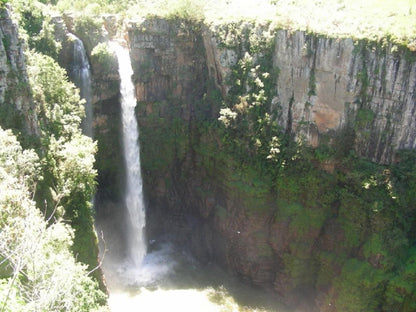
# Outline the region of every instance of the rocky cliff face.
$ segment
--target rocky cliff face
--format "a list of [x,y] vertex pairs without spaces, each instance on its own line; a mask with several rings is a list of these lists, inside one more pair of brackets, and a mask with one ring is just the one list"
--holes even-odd
[[[355,42],[351,39],[336,39],[319,36],[300,31],[279,30],[274,35],[273,68],[279,72],[276,79],[276,89],[271,108],[279,111],[278,121],[281,126],[300,137],[304,137],[311,146],[318,146],[321,137],[349,127],[355,131],[355,149],[359,155],[380,163],[389,163],[394,160],[394,152],[399,149],[416,147],[415,101],[416,97],[416,71],[415,52],[398,50],[390,44],[383,46],[368,42]],[[128,37],[131,45],[132,57],[136,75],[137,97],[139,101],[158,101],[170,95],[184,97],[179,93],[188,93],[193,90],[180,89],[183,85],[181,79],[199,79],[192,71],[192,63],[182,64],[185,60],[183,56],[177,54],[177,47],[186,48],[189,31],[183,27],[178,33],[165,22],[147,21],[140,23],[130,22]],[[214,31],[204,27],[200,31],[203,41],[205,56],[191,56],[187,50],[189,62],[203,62],[209,77],[225,97],[230,88],[226,81],[237,62],[242,48],[230,49],[220,44]],[[96,101],[110,98],[116,94],[114,84],[118,76],[102,72],[99,64],[93,64],[95,68],[96,94]],[[104,19],[106,28],[112,29],[117,27],[118,20],[114,17]],[[61,40],[64,44],[63,54],[72,49],[68,40]],[[99,36],[98,42],[108,41],[108,32]],[[70,64],[70,60],[64,60],[62,64]],[[113,36],[118,34],[116,30],[112,30]],[[190,109],[184,109],[183,113],[188,113]]]
[[355,147],[359,155],[380,163],[391,163],[396,149],[416,148],[415,106],[416,92],[416,63],[409,60],[404,54],[409,52],[391,52],[393,46],[380,47],[374,44],[355,43],[350,39],[336,39],[313,36],[303,32],[279,31],[276,36],[274,63],[280,70],[277,86],[277,94],[275,102],[283,108],[280,122],[294,131],[304,133],[312,145],[316,145],[319,135],[348,126],[353,126],[357,134]]
[[[312,298],[321,311],[337,311],[335,304],[342,295],[342,289],[336,288],[334,280],[342,274],[344,263],[356,256],[368,270],[380,268],[380,252],[368,257],[363,250],[372,234],[388,233],[395,222],[391,215],[378,207],[391,205],[391,197],[376,200],[361,189],[361,180],[357,191],[350,180],[358,179],[345,166],[340,169],[340,179],[316,168],[315,160],[296,163],[277,176],[246,163],[225,149],[226,142],[234,139],[215,126],[222,100],[235,91],[229,81],[247,51],[244,42],[231,38],[221,41],[215,30],[183,21],[152,18],[142,21],[128,23],[126,38],[130,48],[138,102],[137,113],[139,122],[143,173],[147,207],[149,238],[160,238],[165,236],[188,248],[201,259],[218,261],[247,281],[273,289],[284,297],[287,302],[296,305],[301,297]],[[391,51],[391,46],[384,47],[366,42],[355,43],[349,39],[333,39],[305,33],[279,30],[273,33],[266,31],[271,39],[268,72],[274,72],[269,110],[277,112],[276,119],[287,133],[306,138],[309,144],[316,147],[325,140],[330,143],[346,129],[352,134],[351,145],[359,155],[381,163],[390,163],[394,158],[395,151],[402,148],[415,149],[416,68],[413,51]],[[105,90],[104,96],[96,95],[95,112],[95,131],[98,144],[99,193],[108,201],[121,201],[123,163],[120,156],[119,111],[118,94],[107,86],[117,84],[118,75],[102,74],[100,62],[92,63],[96,90]],[[253,54],[254,63],[262,57],[262,49]],[[120,203],[102,209],[119,209]],[[379,179],[390,180],[388,171]],[[234,133],[236,141],[240,133]]]
[[7,127],[13,128],[24,129],[30,134],[37,135],[39,131],[37,124],[37,119],[31,98],[26,69],[25,57],[23,50],[24,43],[19,37],[17,26],[12,20],[8,9],[0,9],[0,103],[0,108],[10,112],[14,112],[12,120],[5,121]]
[[133,67],[135,73],[136,97],[139,102],[159,102],[173,98],[181,102],[178,107],[179,117],[189,121],[192,117],[192,104],[201,99],[205,91],[206,73],[206,61],[201,57],[204,49],[201,43],[200,34],[191,30],[185,25],[180,25],[161,19],[145,20],[141,24],[130,23],[128,36]]
[[[138,111],[142,156],[142,167],[144,172],[145,186],[149,207],[158,207],[158,209],[148,211],[149,229],[154,233],[167,233],[178,242],[188,242],[196,252],[205,253],[204,231],[195,230],[198,225],[204,225],[198,209],[200,199],[189,195],[200,180],[198,170],[194,167],[195,155],[194,148],[197,144],[198,136],[197,124],[201,115],[200,106],[205,93],[208,78],[204,56],[204,47],[199,33],[189,29],[189,25],[180,24],[162,19],[153,19],[137,24],[130,23],[128,35],[136,88],[136,96],[139,103]],[[203,113],[207,117],[212,114],[210,107],[205,107]]]
[[[393,159],[395,150],[416,147],[415,107],[416,91],[416,71],[415,52],[399,51],[389,43],[382,47],[378,44],[366,42],[355,42],[351,39],[334,39],[299,31],[278,30],[274,36],[273,66],[279,73],[276,80],[276,90],[272,107],[279,110],[279,122],[281,126],[299,136],[305,137],[310,145],[317,147],[321,136],[350,126],[356,131],[355,149],[359,155],[380,163],[390,163]],[[214,33],[207,31],[204,35],[207,54],[208,66],[219,87],[225,95],[229,88],[224,81],[238,60],[239,50],[221,47]]]
[[[141,136],[142,160],[147,195],[150,237],[165,233],[203,259],[218,261],[243,278],[255,284],[273,288],[289,303],[296,305],[300,297],[312,298],[321,311],[334,311],[339,291],[334,288],[332,279],[341,274],[343,254],[356,256],[361,253],[359,245],[364,244],[373,229],[368,223],[387,228],[387,222],[368,212],[364,203],[354,195],[344,194],[343,188],[335,192],[333,179],[307,165],[287,172],[273,191],[273,179],[255,170],[243,166],[231,155],[222,153],[224,140],[215,129],[206,126],[204,122],[218,118],[219,102],[230,93],[233,87],[229,82],[246,50],[244,44],[231,46],[218,39],[218,34],[204,27],[194,28],[179,22],[155,19],[129,25],[128,36],[134,68]],[[305,33],[279,30],[273,35],[272,64],[276,73],[274,95],[270,109],[278,111],[278,122],[287,132],[306,137],[309,144],[316,147],[324,137],[330,141],[346,129],[353,133],[352,147],[359,155],[381,163],[391,163],[398,148],[415,148],[415,63],[411,61],[412,52],[390,52],[391,46],[384,48],[362,42],[357,44],[349,39],[331,39]],[[253,54],[254,61],[262,55]]]

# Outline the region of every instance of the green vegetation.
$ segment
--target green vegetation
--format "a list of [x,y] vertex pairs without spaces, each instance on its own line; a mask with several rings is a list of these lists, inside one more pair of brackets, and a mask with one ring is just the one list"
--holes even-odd
[[[264,177],[274,173],[276,167],[284,165],[284,157],[282,157],[280,148],[282,143],[281,133],[276,121],[276,112],[271,111],[270,103],[274,93],[277,71],[272,70],[272,56],[274,45],[271,29],[267,26],[258,25],[254,23],[230,23],[217,28],[216,32],[220,45],[233,50],[237,60],[235,64],[231,69],[231,73],[227,78],[227,83],[230,87],[228,95],[223,102],[223,107],[220,111],[219,121],[225,126],[224,143],[227,148],[227,152],[232,153],[242,166],[251,165],[256,162],[255,166],[259,169]],[[263,160],[270,159],[268,163]]]
[[91,52],[91,60],[92,64],[95,64],[95,68],[103,75],[107,75],[113,73],[117,70],[117,65],[114,58],[113,54],[106,43],[100,43],[96,45],[95,46]]
[[25,40],[28,44],[30,49],[34,49],[39,52],[57,59],[61,46],[59,42],[57,42],[54,36],[54,29],[51,23],[51,16],[52,12],[51,8],[40,2],[36,1],[14,0],[9,2],[12,4],[14,16],[19,26],[19,36]]
[[105,311],[103,307],[106,301],[105,295],[98,288],[98,283],[88,276],[86,266],[76,261],[70,250],[72,244],[73,230],[62,222],[47,222],[31,198],[36,191],[36,185],[40,179],[41,169],[40,160],[34,150],[23,150],[11,132],[0,129],[0,144],[2,148],[0,152],[0,215],[0,306],[2,311]]
[[[235,52],[236,60],[227,79],[229,88],[228,96],[223,101],[219,119],[220,127],[213,121],[210,129],[223,141],[217,153],[205,155],[207,165],[210,169],[213,162],[217,178],[226,189],[228,198],[236,202],[249,214],[273,214],[275,223],[282,227],[289,238],[289,245],[286,250],[273,250],[283,261],[282,271],[291,281],[286,287],[291,290],[334,286],[334,294],[325,299],[342,311],[389,311],[393,305],[384,298],[401,307],[398,311],[411,311],[415,304],[412,283],[416,282],[413,273],[413,254],[406,252],[416,241],[411,229],[416,220],[416,210],[413,203],[415,190],[415,151],[404,151],[399,153],[399,163],[387,167],[356,158],[351,144],[374,120],[374,113],[365,107],[367,94],[361,96],[362,106],[357,113],[356,122],[339,137],[323,139],[316,150],[304,145],[300,137],[297,142],[273,123],[279,111],[272,111],[271,98],[275,91],[271,76],[273,43],[268,41],[269,26],[251,24],[246,22],[216,26],[215,31],[219,45]],[[321,243],[323,229],[338,238],[335,243]],[[226,208],[222,207],[216,212],[223,223],[232,215]],[[368,84],[368,78],[364,70],[362,76],[357,77],[363,85]],[[321,169],[332,162],[334,169],[329,173]],[[398,286],[398,278],[406,273],[406,282]],[[326,227],[327,223],[336,224],[337,233]],[[310,91],[314,89],[314,79],[311,74]]]
[[[71,11],[76,13],[81,12],[85,15],[95,16],[104,13],[118,13],[124,16],[135,19],[141,16],[152,15],[199,20],[204,20],[209,24],[221,24],[225,21],[243,21],[272,22],[277,27],[294,30],[298,29],[333,37],[351,37],[357,39],[368,39],[374,41],[385,42],[389,41],[401,45],[406,46],[411,50],[416,51],[416,2],[412,0],[370,0],[365,2],[358,0],[341,0],[337,1],[327,0],[318,1],[314,0],[265,0],[257,1],[231,0],[209,0],[205,1],[175,0],[159,0],[153,1],[137,0],[133,1],[123,0],[78,0],[72,1],[62,0],[42,1],[54,10],[65,12]],[[22,3],[22,0],[11,0],[12,4]]]
[[20,122],[12,125],[12,129],[24,145],[24,150],[9,130],[0,129],[0,143],[3,148],[0,154],[0,212],[0,311],[106,311],[106,296],[100,289],[102,282],[97,266],[97,240],[93,227],[93,215],[90,202],[95,190],[96,171],[93,167],[96,147],[92,140],[81,133],[80,124],[84,114],[83,103],[75,86],[69,82],[65,71],[56,62],[60,46],[55,39],[46,6],[36,1],[16,1],[14,15],[20,26],[19,31],[27,41],[30,50],[26,50],[28,83],[18,72],[11,71],[21,81],[12,87],[7,101],[13,102],[13,92],[25,91],[28,102],[33,100],[40,132],[39,137],[29,137],[24,130],[25,115],[20,117],[11,103],[2,104],[1,128],[10,126],[13,119],[20,118]]
[[356,259],[350,259],[344,265],[341,274],[337,279],[337,287],[341,290],[337,301],[336,306],[339,311],[377,311],[379,306],[382,304],[385,278],[380,270],[375,269],[367,262],[360,261]]
[[[103,40],[102,29],[102,20],[95,16],[86,15],[82,15],[75,18],[74,25],[74,31],[79,37],[82,41],[88,53],[91,53],[92,49],[98,45]],[[98,49],[99,49],[100,54],[105,53],[104,48],[101,44]]]
[[[152,104],[152,112],[139,122],[144,122],[140,135],[142,157],[141,161],[144,171],[153,172],[147,178],[153,179],[164,172],[167,172],[174,165],[175,159],[183,159],[191,146],[188,145],[189,139],[188,124],[178,117],[181,103],[176,101],[171,101],[169,108],[165,110],[162,109],[166,102],[156,102]],[[145,103],[139,103],[138,111],[145,111]],[[157,144],[151,144],[156,136],[158,139]]]
[[38,184],[38,192],[36,196],[39,205],[45,213],[47,218],[69,218],[75,231],[73,250],[79,260],[89,265],[90,269],[96,268],[96,261],[97,249],[93,227],[93,221],[90,201],[95,191],[95,182],[96,172],[93,168],[95,149],[95,145],[91,139],[81,134],[80,125],[84,113],[83,106],[80,100],[78,90],[69,82],[64,70],[50,57],[37,53],[28,53],[28,72],[33,94],[37,109],[37,114],[41,131],[40,145],[39,152],[42,158],[42,169],[44,178]]

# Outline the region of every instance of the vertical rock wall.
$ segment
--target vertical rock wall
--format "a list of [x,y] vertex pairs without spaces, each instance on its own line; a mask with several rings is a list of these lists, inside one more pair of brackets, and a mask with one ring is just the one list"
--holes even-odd
[[[139,122],[145,193],[149,204],[148,219],[149,228],[155,233],[169,233],[170,238],[176,240],[200,246],[195,249],[200,251],[205,249],[200,240],[201,231],[195,231],[194,227],[200,224],[198,210],[199,203],[197,198],[189,195],[199,178],[195,168],[194,149],[196,145],[195,141],[197,136],[196,121],[200,116],[196,116],[207,88],[208,79],[204,54],[204,49],[200,35],[184,22],[180,23],[175,21],[155,18],[139,22],[131,22],[128,26],[128,35],[136,89],[136,96],[139,105],[137,111]],[[206,114],[210,115],[210,108],[206,107]]]
[[[23,51],[24,43],[19,37],[17,26],[12,20],[10,16],[9,9],[0,9],[0,99],[0,107],[4,109],[14,111],[21,114],[21,118],[23,118],[23,124],[21,125],[29,134],[36,135],[39,133],[36,114],[34,110],[34,105],[31,97],[26,70],[25,56]],[[19,127],[19,125],[14,124],[10,124],[9,127]]]
[[[406,148],[416,148],[416,71],[415,52],[398,50],[390,44],[384,45],[361,41],[356,43],[351,39],[335,39],[299,31],[278,30],[274,36],[273,68],[279,72],[276,82],[277,88],[271,109],[277,108],[279,112],[278,122],[283,127],[296,135],[305,137],[311,146],[317,146],[322,135],[330,134],[348,127],[354,129],[356,134],[355,147],[358,155],[379,163],[390,163],[393,159],[395,150]],[[238,51],[220,45],[213,31],[205,31],[204,36],[208,66],[211,75],[225,95],[229,89],[225,82],[232,68],[238,60]]]
[[[182,244],[208,260],[214,259],[250,282],[271,288],[285,297],[288,303],[297,305],[300,297],[315,300],[318,292],[326,296],[331,290],[313,288],[320,269],[316,262],[316,254],[322,249],[331,253],[343,244],[345,233],[339,218],[329,210],[337,211],[339,204],[331,195],[331,185],[308,186],[321,178],[319,174],[308,172],[303,182],[297,203],[284,202],[284,194],[269,192],[271,182],[257,172],[234,170],[240,166],[232,158],[220,159],[214,148],[221,149],[221,138],[215,138],[215,132],[202,128],[204,119],[218,118],[218,108],[210,106],[209,97],[210,87],[215,86],[223,98],[229,93],[228,77],[244,52],[219,44],[217,34],[206,28],[188,31],[185,24],[158,19],[130,24],[129,38],[134,69],[142,140],[143,165],[151,218],[149,227],[157,227]],[[281,126],[298,136],[305,136],[311,146],[318,146],[323,136],[333,137],[348,127],[354,134],[353,146],[359,155],[381,163],[390,163],[394,158],[394,151],[401,148],[415,148],[415,63],[411,61],[412,52],[391,52],[392,46],[382,47],[364,42],[355,43],[350,39],[333,39],[305,33],[280,30],[274,34],[273,67],[279,71],[272,107],[279,111],[278,120]],[[327,202],[316,204],[309,201],[308,188],[314,188]],[[296,224],[309,224],[303,229],[298,229]]]
[[277,32],[274,60],[274,65],[280,69],[277,85],[276,105],[280,105],[282,109],[280,123],[298,133],[305,134],[312,145],[317,145],[319,135],[348,126],[353,127],[356,133],[356,149],[359,155],[380,163],[388,163],[392,161],[395,150],[405,148],[416,148],[416,62],[410,61],[410,57],[414,57],[415,52],[391,52],[392,46],[381,47],[375,44],[355,43],[350,39],[334,39],[317,36],[298,31],[292,33],[282,30]]
[[149,19],[139,24],[130,22],[129,29],[129,36],[132,62],[134,67],[137,101],[153,102],[164,101],[170,98],[180,100],[180,117],[189,120],[192,114],[190,104],[202,98],[206,82],[205,60],[200,57],[204,50],[197,33],[187,28],[187,25],[176,23],[162,19]]

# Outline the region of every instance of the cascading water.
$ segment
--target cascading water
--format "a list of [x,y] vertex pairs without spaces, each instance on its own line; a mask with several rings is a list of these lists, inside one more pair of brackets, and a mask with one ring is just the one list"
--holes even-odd
[[124,154],[126,169],[126,186],[125,203],[129,214],[130,224],[127,235],[128,243],[128,256],[134,267],[139,268],[146,253],[146,246],[144,234],[145,220],[145,214],[143,198],[140,158],[140,152],[138,142],[138,127],[135,114],[136,101],[135,90],[132,80],[133,72],[128,49],[118,44],[114,43],[112,46],[116,54],[118,60],[119,66],[121,102],[122,112],[123,136]]
[[[146,254],[146,247],[144,233],[145,217],[142,193],[142,184],[138,140],[138,129],[135,113],[136,100],[134,86],[131,79],[133,72],[128,49],[113,42],[111,46],[117,57],[119,65],[123,134],[124,151],[127,175],[125,201],[128,213],[129,224],[124,225],[124,217],[120,223],[116,216],[118,209],[113,210],[114,214],[108,218],[102,219],[98,227],[102,229],[101,246],[101,255],[103,259],[103,269],[110,295],[109,304],[112,312],[128,312],[151,311],[157,312],[176,311],[186,312],[191,311],[212,312],[285,311],[279,306],[272,302],[273,309],[252,309],[238,304],[228,289],[232,289],[251,304],[261,296],[253,290],[248,291],[237,282],[231,281],[223,271],[218,269],[214,266],[206,266],[202,268],[187,254],[177,250],[167,241],[156,242],[152,247],[152,251]],[[127,260],[122,254],[127,246]],[[259,300],[266,303],[266,299]],[[123,244],[126,239],[128,244]]]
[[73,42],[73,65],[69,74],[70,78],[74,83],[80,90],[80,95],[85,101],[85,118],[82,123],[82,127],[84,134],[90,137],[93,137],[92,124],[93,115],[92,104],[92,98],[91,77],[90,66],[85,48],[82,41],[79,38],[72,34],[68,35]]

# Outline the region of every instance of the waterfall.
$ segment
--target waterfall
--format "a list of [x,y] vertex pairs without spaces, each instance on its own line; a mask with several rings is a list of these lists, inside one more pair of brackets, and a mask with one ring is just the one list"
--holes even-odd
[[127,231],[129,257],[135,267],[139,267],[146,253],[146,246],[144,234],[145,220],[145,215],[142,188],[142,184],[140,158],[140,153],[138,141],[138,127],[135,115],[136,98],[134,85],[132,81],[132,76],[133,72],[130,59],[129,50],[121,45],[114,43],[112,46],[117,56],[119,67],[122,116],[124,154],[126,170],[126,185],[125,204],[127,208],[130,221]]
[[69,75],[71,79],[74,83],[80,90],[80,95],[85,101],[85,118],[82,123],[82,129],[84,134],[88,136],[92,137],[93,133],[92,128],[92,121],[93,117],[92,104],[91,77],[90,66],[86,52],[85,48],[82,41],[79,38],[72,34],[69,34],[70,39],[74,42],[73,55],[73,65]]

